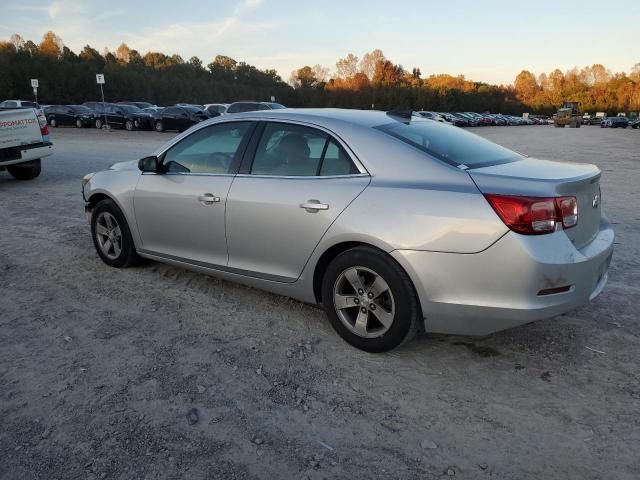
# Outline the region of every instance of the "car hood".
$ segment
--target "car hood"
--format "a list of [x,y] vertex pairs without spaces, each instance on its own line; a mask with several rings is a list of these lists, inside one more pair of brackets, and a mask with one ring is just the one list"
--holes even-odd
[[109,168],[109,170],[119,170],[117,171],[126,170],[137,170],[138,168],[138,160],[132,160],[128,161],[120,162],[112,164]]

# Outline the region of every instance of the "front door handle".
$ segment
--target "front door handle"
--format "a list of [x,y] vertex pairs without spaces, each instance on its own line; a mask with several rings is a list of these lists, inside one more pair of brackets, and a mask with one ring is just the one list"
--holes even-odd
[[310,213],[315,213],[320,210],[328,210],[330,205],[326,204],[320,203],[320,201],[312,199],[300,204],[300,208],[304,209]]
[[215,203],[219,203],[221,198],[210,193],[206,193],[198,197],[198,200],[204,205],[211,205]]

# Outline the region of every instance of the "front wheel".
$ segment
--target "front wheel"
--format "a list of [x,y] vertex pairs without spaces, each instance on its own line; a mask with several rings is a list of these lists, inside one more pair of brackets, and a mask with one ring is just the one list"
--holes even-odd
[[130,131],[134,130],[134,125],[133,121],[129,120],[128,119],[125,123],[125,129],[128,131]]
[[164,131],[164,127],[162,121],[158,120],[157,122],[156,120],[154,127],[157,132],[162,132]]
[[78,119],[76,119],[75,126],[76,124],[76,128],[83,128],[83,124],[82,120]]
[[58,126],[57,122],[55,118],[50,118],[49,120],[49,124],[52,128],[56,128]]
[[35,178],[39,176],[41,172],[41,159],[32,161],[21,164],[14,165],[10,165],[6,167],[8,172],[17,180],[30,180]]
[[129,228],[124,215],[116,204],[110,199],[106,199],[99,202],[92,211],[91,220],[91,232],[94,245],[98,254],[103,261],[110,266],[119,268],[132,266],[137,262],[138,258]]
[[96,129],[102,129],[103,125],[103,123],[102,119],[98,118],[95,121],[95,125]]
[[422,317],[418,299],[410,279],[401,267],[388,255],[378,250],[368,247],[358,247],[339,254],[330,264],[325,273],[322,284],[322,300],[328,318],[336,332],[346,341],[357,348],[370,352],[386,352],[410,340],[415,334]]

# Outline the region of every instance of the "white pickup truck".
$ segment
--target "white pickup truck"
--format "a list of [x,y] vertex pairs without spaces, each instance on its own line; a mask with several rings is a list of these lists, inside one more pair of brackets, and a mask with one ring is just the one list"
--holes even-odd
[[0,109],[0,171],[5,169],[15,178],[19,180],[28,180],[37,177],[41,171],[41,158],[51,155],[54,150],[49,135],[46,119],[42,110],[31,108],[18,108],[16,109]]

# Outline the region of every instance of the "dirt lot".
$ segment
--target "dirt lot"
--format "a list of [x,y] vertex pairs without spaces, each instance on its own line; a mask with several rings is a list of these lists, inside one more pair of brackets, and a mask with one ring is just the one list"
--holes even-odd
[[57,153],[44,161],[43,173],[37,180],[21,183],[0,172],[0,477],[56,479],[249,478],[355,478],[570,479],[637,479],[640,475],[640,212],[640,132],[628,130],[566,129],[536,126],[481,128],[474,131],[532,156],[597,163],[603,171],[604,206],[618,233],[609,284],[600,297],[577,312],[480,339],[424,335],[393,354],[371,355],[352,349],[334,333],[319,308],[153,262],[126,271],[106,267],[95,254],[84,217],[79,178],[116,161],[139,158],[172,137],[167,133],[55,129],[52,134]]

